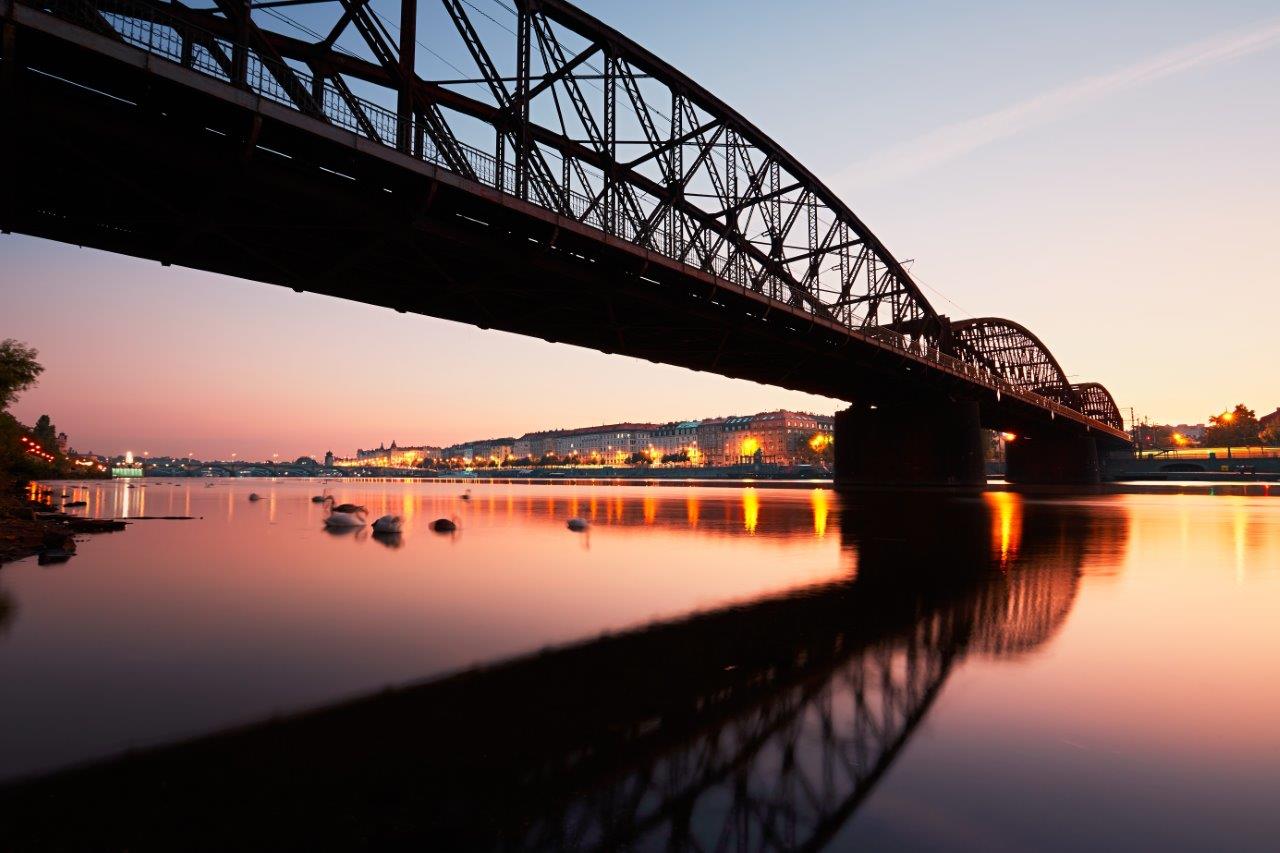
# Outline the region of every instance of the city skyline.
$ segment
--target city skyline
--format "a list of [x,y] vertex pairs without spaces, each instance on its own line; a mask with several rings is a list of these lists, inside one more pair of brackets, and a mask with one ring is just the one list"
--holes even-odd
[[[1280,172],[1272,152],[1279,147],[1277,25],[1267,4],[1242,2],[1211,9],[1138,3],[1117,11],[1097,2],[1062,11],[998,4],[965,12],[930,5],[928,16],[892,9],[826,10],[822,32],[800,26],[816,9],[752,6],[735,18],[714,5],[683,11],[689,31],[671,31],[657,14],[616,3],[587,4],[589,11],[632,35],[741,110],[827,182],[911,268],[938,309],[956,318],[997,314],[1033,327],[1074,376],[1105,381],[1122,408],[1164,423],[1196,423],[1241,401],[1262,413],[1277,404],[1263,365],[1279,250],[1271,239]],[[295,456],[393,434],[442,445],[527,424],[677,419],[690,410],[739,411],[790,408],[832,413],[839,402],[322,297],[16,236],[3,237],[0,254],[10,291],[6,333],[36,346],[49,370],[13,409],[27,422],[47,412],[76,446],[106,453]],[[855,79],[878,81],[858,89],[859,109],[820,110]],[[780,39],[807,46],[802,58],[762,49]],[[739,73],[743,54],[760,68],[749,84]],[[696,32],[714,23],[727,37],[709,43]],[[846,51],[846,35],[884,34]],[[919,58],[907,72],[894,59],[901,54]]]

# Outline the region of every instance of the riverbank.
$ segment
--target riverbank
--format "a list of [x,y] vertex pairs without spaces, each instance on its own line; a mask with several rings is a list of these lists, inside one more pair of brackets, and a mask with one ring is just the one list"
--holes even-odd
[[75,534],[110,532],[124,529],[125,522],[106,519],[88,519],[54,511],[50,505],[31,500],[11,487],[0,489],[0,566],[26,557],[39,556],[43,562],[59,562],[70,558],[76,552]]

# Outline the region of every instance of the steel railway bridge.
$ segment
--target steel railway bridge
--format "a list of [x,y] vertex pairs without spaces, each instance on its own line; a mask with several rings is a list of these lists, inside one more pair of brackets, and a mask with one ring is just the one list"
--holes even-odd
[[1012,432],[1008,476],[1022,481],[1080,481],[1098,477],[1098,449],[1128,443],[1116,402],[1100,384],[1074,384],[1034,333],[999,317],[953,321],[937,312],[901,263],[841,200],[768,136],[708,91],[629,39],[562,0],[400,2],[380,11],[381,0],[217,0],[200,8],[175,0],[0,0],[0,101],[5,191],[0,203],[2,229],[646,359],[848,400],[836,433],[860,438],[837,443],[837,475],[847,483],[981,483],[980,426]]
[[[843,504],[833,523],[857,566],[855,576],[653,625],[306,712],[0,787],[7,837],[18,846],[29,840],[50,848],[221,849],[252,844],[266,849],[389,848],[596,850],[816,850],[832,840],[876,787],[932,707],[951,672],[969,655],[1012,657],[1039,649],[1065,621],[1075,601],[1081,571],[1092,554],[1124,548],[1125,518],[1101,509],[1029,504],[942,501],[931,495],[878,495]],[[811,521],[807,505],[775,506],[780,528],[804,529]],[[678,514],[659,517],[668,528],[692,530]],[[919,511],[928,510],[931,525],[918,525]]]

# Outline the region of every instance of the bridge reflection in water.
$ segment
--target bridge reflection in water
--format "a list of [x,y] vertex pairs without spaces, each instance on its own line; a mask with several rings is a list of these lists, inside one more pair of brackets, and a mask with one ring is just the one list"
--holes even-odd
[[[12,839],[129,848],[184,846],[349,847],[429,843],[442,848],[639,849],[812,849],[820,847],[851,817],[901,751],[957,665],[968,655],[1017,656],[1042,647],[1067,618],[1088,560],[1113,558],[1125,545],[1129,529],[1123,508],[1106,503],[1036,502],[1006,493],[968,499],[926,495],[832,497],[816,493],[812,500],[767,505],[742,497],[740,522],[714,527],[742,535],[810,528],[820,536],[837,532],[856,566],[846,578],[689,616],[301,714],[19,783],[0,791],[0,807]],[[614,496],[596,506],[612,523],[708,530],[707,515],[724,515],[736,501]],[[527,503],[536,514],[552,520],[566,504]],[[523,503],[502,498],[489,511],[521,513]]]

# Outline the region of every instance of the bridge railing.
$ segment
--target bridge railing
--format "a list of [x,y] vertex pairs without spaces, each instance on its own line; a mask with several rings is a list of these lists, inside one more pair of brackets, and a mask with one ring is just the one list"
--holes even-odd
[[[169,13],[159,5],[141,0],[16,0],[22,3],[215,79],[240,86],[260,96],[387,147],[396,148],[398,140],[415,140],[405,153],[444,169],[457,171],[413,117],[402,118],[395,111],[317,76],[298,64],[279,61]],[[698,262],[697,267],[738,289],[775,300],[827,322],[835,322],[852,335],[927,362],[996,391],[1088,424],[1101,423],[1048,397],[1014,386],[978,363],[947,355],[926,338],[909,338],[881,327],[872,331],[862,329],[854,304],[822,305],[802,298],[777,277],[756,275],[725,242]],[[570,212],[579,221],[686,264],[689,250],[660,220],[643,236],[626,217],[608,223],[598,200],[570,190],[567,201]],[[516,167],[458,139],[457,148],[478,183],[508,192],[517,182]],[[232,78],[236,56],[244,57],[243,80],[237,84]],[[300,107],[296,93],[302,91],[311,99],[305,110]]]

